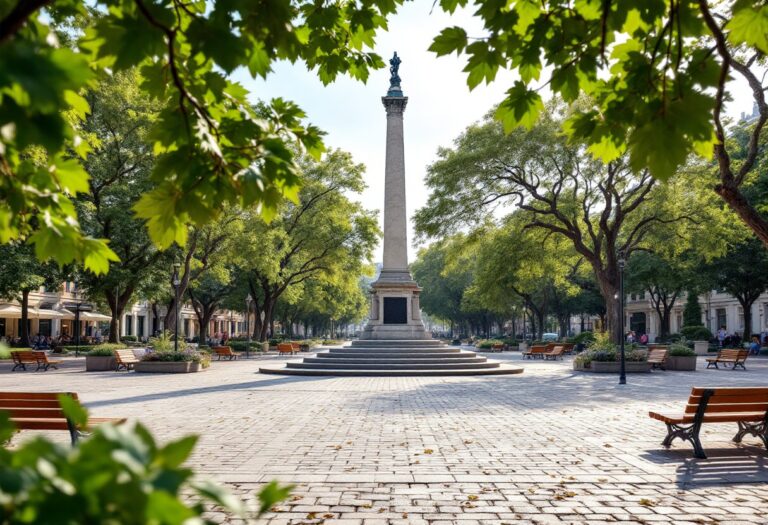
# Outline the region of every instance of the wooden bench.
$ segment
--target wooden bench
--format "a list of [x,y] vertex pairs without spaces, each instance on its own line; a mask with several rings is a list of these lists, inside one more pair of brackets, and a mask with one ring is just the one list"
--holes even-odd
[[651,363],[653,369],[659,368],[665,371],[665,366],[668,353],[668,349],[660,347],[649,347],[647,359],[647,363]]
[[522,352],[522,356],[525,358],[534,359],[538,358],[542,358],[544,353],[547,352],[548,346],[542,345],[533,346],[527,351]]
[[69,432],[72,444],[76,444],[79,438],[96,425],[104,423],[113,423],[118,424],[124,422],[126,418],[89,418],[88,428],[80,428],[65,416],[61,407],[58,395],[63,394],[78,400],[77,394],[68,392],[63,393],[0,392],[0,410],[8,413],[11,421],[17,430],[65,430]]
[[719,351],[717,357],[706,358],[707,363],[707,368],[711,368],[714,364],[714,368],[719,368],[718,363],[722,363],[725,365],[731,363],[734,370],[739,366],[744,370],[746,370],[745,366],[745,362],[748,356],[748,350],[744,349],[724,349]]
[[213,352],[217,355],[217,360],[221,360],[222,357],[226,357],[230,360],[236,359],[238,358],[238,354],[232,350],[230,346],[217,346],[212,348]]
[[495,352],[502,352],[504,349],[505,345],[502,343],[495,343],[491,346],[490,351]]
[[542,355],[545,360],[552,360],[563,359],[563,355],[565,351],[564,346],[560,345],[555,345],[552,349],[545,351]]
[[295,352],[297,353],[301,352],[301,347],[300,343],[296,342],[292,342],[290,343]]
[[13,358],[14,366],[11,371],[15,371],[18,367],[26,371],[26,365],[31,364],[36,364],[37,366],[36,371],[41,370],[46,371],[51,367],[58,370],[58,365],[63,362],[60,360],[49,360],[47,354],[43,351],[36,351],[32,350],[28,351],[24,350],[25,351],[15,351],[11,352]]
[[675,438],[692,441],[695,456],[702,459],[706,458],[699,437],[702,423],[738,423],[738,431],[732,440],[738,444],[746,434],[758,437],[763,441],[764,446],[768,449],[768,387],[737,387],[705,388],[693,387],[683,414],[672,416],[651,411],[648,416],[666,423],[668,434],[661,444],[668,449]]
[[128,349],[119,349],[114,352],[116,364],[116,372],[123,368],[127,371],[131,370],[136,363],[140,362],[140,359],[137,358],[132,350]]
[[37,359],[34,351],[20,351],[11,351],[11,354],[14,365],[11,371],[14,371],[21,368],[21,370],[26,370],[26,365],[37,364]]
[[289,353],[292,355],[300,350],[294,348],[292,344],[290,343],[279,343],[277,346],[278,353],[281,354],[285,353]]
[[575,346],[575,343],[565,343],[561,346],[563,346],[564,352],[566,354],[572,354],[574,350]]

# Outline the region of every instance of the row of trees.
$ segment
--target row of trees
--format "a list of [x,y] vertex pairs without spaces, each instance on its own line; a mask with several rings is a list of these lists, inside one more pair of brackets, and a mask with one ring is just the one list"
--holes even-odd
[[[205,339],[207,327],[215,311],[223,307],[243,311],[250,294],[255,323],[253,335],[261,341],[273,333],[276,319],[288,327],[295,323],[319,327],[331,320],[354,323],[364,315],[366,300],[358,278],[371,270],[369,262],[379,235],[375,213],[366,210],[348,196],[362,192],[364,166],[355,163],[348,153],[330,150],[321,161],[302,154],[296,157],[304,182],[300,192],[279,205],[265,223],[263,210],[230,207],[201,227],[188,227],[186,244],[159,251],[133,209],[151,186],[151,174],[157,169],[158,159],[153,148],[152,124],[160,112],[159,103],[138,88],[143,79],[135,69],[117,73],[84,94],[92,111],[84,116],[69,115],[91,152],[83,164],[89,175],[88,190],[74,198],[83,231],[89,236],[106,239],[119,260],[113,261],[109,273],[95,274],[75,265],[63,266],[38,262],[30,245],[19,243],[3,246],[4,262],[0,277],[0,297],[19,297],[25,312],[29,292],[45,284],[52,288],[65,280],[75,280],[85,296],[111,312],[110,342],[118,339],[118,322],[126,309],[139,300],[148,300],[152,306],[152,329],[160,327],[160,312],[164,312],[163,327],[175,332],[175,293],[172,281],[173,265],[178,264],[179,296],[193,305],[201,327],[201,338]],[[26,344],[28,333],[21,334]]]
[[[716,288],[731,292],[748,309],[765,288],[766,250],[715,195],[710,164],[691,160],[670,182],[658,183],[645,169],[635,170],[624,156],[606,164],[594,159],[584,144],[567,139],[559,131],[563,124],[585,101],[568,105],[552,102],[529,131],[518,129],[508,134],[489,115],[483,122],[468,127],[451,148],[438,151],[439,159],[429,167],[426,181],[432,192],[426,206],[416,213],[416,228],[423,239],[440,239],[458,228],[467,232],[431,246],[420,254],[413,271],[425,286],[422,303],[427,313],[465,326],[474,298],[502,319],[511,319],[524,308],[535,321],[540,335],[546,316],[556,317],[564,333],[569,315],[582,313],[603,316],[606,328],[619,338],[619,259],[627,261],[627,291],[648,292],[660,318],[662,335],[668,334],[670,310],[685,291],[695,293]],[[731,151],[748,150],[750,123],[735,131]],[[764,170],[745,187],[759,203],[758,189],[768,177]]]

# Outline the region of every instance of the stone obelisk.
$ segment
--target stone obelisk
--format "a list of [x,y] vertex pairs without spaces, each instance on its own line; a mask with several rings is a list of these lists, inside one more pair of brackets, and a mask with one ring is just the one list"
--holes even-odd
[[382,102],[386,110],[387,122],[385,176],[383,265],[379,278],[372,284],[370,317],[361,339],[374,339],[407,340],[429,338],[420,316],[419,295],[421,290],[410,274],[407,256],[407,224],[403,121],[403,115],[408,99],[403,94],[398,73],[401,61],[396,52],[390,62],[390,87]]

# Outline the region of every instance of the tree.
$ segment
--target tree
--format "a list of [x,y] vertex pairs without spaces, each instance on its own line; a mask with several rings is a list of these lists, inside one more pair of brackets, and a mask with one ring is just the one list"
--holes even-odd
[[416,230],[423,236],[441,236],[461,225],[472,225],[493,219],[501,206],[515,206],[522,212],[517,219],[525,222],[525,226],[567,239],[573,247],[591,266],[607,309],[607,328],[618,338],[619,325],[618,320],[619,254],[624,253],[626,257],[645,245],[648,233],[663,226],[680,229],[685,221],[704,211],[696,193],[690,191],[690,181],[680,179],[659,186],[646,170],[639,172],[633,170],[628,160],[622,157],[608,164],[596,161],[579,145],[570,143],[558,132],[565,110],[554,103],[529,131],[518,129],[506,135],[500,124],[489,119],[481,124],[471,126],[456,140],[454,149],[440,149],[439,160],[429,167],[426,182],[432,191],[427,205],[416,213]]
[[672,309],[688,284],[685,278],[684,271],[679,259],[670,260],[655,253],[647,252],[638,252],[632,258],[627,266],[627,291],[632,292],[648,293],[653,307],[657,313],[659,321],[659,336],[663,341],[670,333],[670,322]]
[[208,327],[213,315],[219,308],[226,295],[232,292],[233,288],[229,272],[224,268],[220,268],[216,271],[208,272],[188,284],[186,292],[190,299],[200,327],[199,338],[199,344],[205,345],[208,338]]
[[52,289],[60,285],[64,274],[56,265],[50,262],[42,263],[36,257],[32,246],[24,243],[15,242],[0,246],[0,259],[2,263],[0,267],[0,297],[7,299],[17,299],[21,305],[21,329],[20,334],[21,346],[30,347],[29,326],[29,293],[44,286]]
[[744,318],[744,331],[742,336],[743,340],[749,340],[751,335],[751,309],[754,303],[768,287],[768,250],[755,237],[741,243],[730,245],[725,255],[714,260],[705,267],[710,282],[714,288],[722,289],[736,298],[743,310]]
[[[259,340],[266,340],[268,332],[273,331],[275,306],[282,295],[311,279],[347,274],[357,277],[361,275],[363,267],[369,260],[379,235],[375,217],[346,195],[361,192],[364,186],[362,178],[363,166],[353,163],[350,154],[339,151],[330,151],[321,162],[306,157],[301,160],[304,184],[297,203],[284,203],[275,218],[267,225],[258,214],[245,212],[242,231],[233,241],[240,278],[252,296],[257,314],[254,333]],[[264,312],[264,324],[259,318]]]
[[695,290],[689,289],[688,291],[686,303],[683,312],[683,326],[703,326],[702,319],[702,311],[699,303],[698,294]]
[[[260,119],[250,107],[247,90],[227,78],[237,68],[246,68],[253,77],[267,77],[275,60],[302,61],[327,84],[343,73],[364,81],[372,68],[384,67],[381,57],[369,52],[376,30],[386,26],[386,18],[402,1],[375,0],[318,2],[308,0],[249,2],[154,0],[63,0],[19,0],[0,3],[0,74],[2,145],[0,172],[0,242],[29,237],[41,259],[51,257],[61,263],[77,260],[96,273],[104,273],[115,256],[104,240],[90,236],[82,230],[70,197],[88,191],[88,174],[68,152],[73,151],[84,160],[88,152],[76,128],[62,114],[72,110],[82,118],[92,109],[80,91],[112,73],[137,68],[141,71],[137,86],[144,94],[162,100],[163,107],[153,125],[152,142],[158,157],[150,186],[134,208],[139,217],[146,220],[152,240],[161,248],[186,243],[189,223],[199,226],[216,217],[224,207],[238,205],[273,216],[282,198],[296,199],[300,179],[293,145],[318,156],[322,149],[319,129],[303,124],[304,113],[293,103],[278,99],[271,101],[269,117]],[[24,160],[25,149],[37,145],[45,149],[48,161],[42,167]],[[67,24],[69,46],[59,46],[54,28]]]
[[166,282],[171,268],[171,258],[155,247],[141,221],[134,216],[130,208],[152,187],[150,176],[156,160],[150,144],[149,135],[159,104],[142,93],[138,87],[140,76],[133,70],[118,73],[97,85],[84,95],[92,111],[82,120],[77,121],[75,127],[92,150],[83,164],[89,176],[87,191],[80,193],[76,200],[82,231],[96,238],[107,239],[111,250],[120,257],[107,275],[81,271],[80,284],[94,300],[103,298],[110,308],[111,316],[109,342],[118,342],[118,323],[126,307],[136,295],[151,294]]
[[[420,295],[420,305],[424,312],[437,318],[449,321],[452,336],[463,321],[464,315],[462,308],[462,301],[464,293],[473,280],[472,265],[462,264],[467,261],[461,252],[461,237],[454,237],[433,244],[420,250],[415,261],[411,265],[411,270],[414,278],[424,290]],[[460,264],[449,264],[450,261],[460,260]]]
[[[626,154],[630,165],[636,173],[647,169],[651,176],[665,181],[678,172],[692,153],[716,160],[718,179],[714,189],[752,231],[768,246],[768,223],[740,188],[755,167],[768,113],[764,68],[768,62],[768,5],[758,0],[675,2],[653,0],[644,2],[588,0],[577,2],[563,0],[498,2],[493,0],[475,0],[476,14],[484,26],[483,38],[471,39],[462,27],[445,28],[429,48],[439,56],[454,52],[467,54],[467,81],[470,88],[494,80],[499,69],[512,69],[520,75],[495,113],[508,132],[520,125],[532,128],[544,106],[539,90],[544,85],[568,102],[573,102],[583,93],[590,97],[592,104],[573,113],[561,127],[573,140],[586,142],[593,156],[610,165]],[[735,76],[749,85],[758,115],[748,134],[748,143],[742,158],[735,158],[728,144],[723,105],[732,95],[728,82]],[[440,0],[440,5],[449,12],[468,4],[468,0]]]

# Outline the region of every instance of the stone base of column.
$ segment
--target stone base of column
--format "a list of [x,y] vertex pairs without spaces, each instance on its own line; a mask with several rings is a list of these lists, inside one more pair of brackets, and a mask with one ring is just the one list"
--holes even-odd
[[431,339],[431,335],[426,330],[420,316],[419,297],[421,289],[412,278],[407,268],[402,270],[386,270],[382,271],[378,280],[372,284],[371,301],[371,310],[367,326],[359,337],[366,340],[418,340]]

